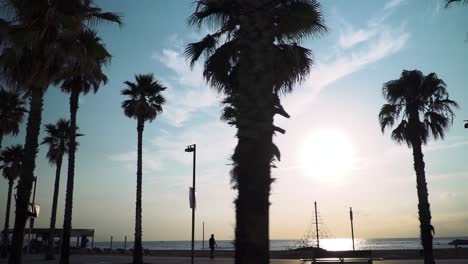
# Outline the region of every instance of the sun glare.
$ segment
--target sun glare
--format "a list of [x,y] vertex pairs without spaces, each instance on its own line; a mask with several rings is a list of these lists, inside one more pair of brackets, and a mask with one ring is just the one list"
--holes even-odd
[[338,177],[342,176],[351,170],[355,162],[355,154],[352,144],[346,136],[338,131],[334,130],[322,130],[313,133],[306,139],[300,153],[301,165],[306,169],[308,174],[313,177],[317,177],[323,179],[335,179]]

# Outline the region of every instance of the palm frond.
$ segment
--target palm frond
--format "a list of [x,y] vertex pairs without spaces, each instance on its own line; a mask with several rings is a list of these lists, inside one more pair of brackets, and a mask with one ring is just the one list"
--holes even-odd
[[300,42],[302,39],[312,37],[321,37],[327,32],[327,28],[325,25],[319,2],[315,0],[297,0],[293,1],[279,1],[280,3],[284,2],[276,11],[276,26],[275,28],[277,37],[280,41],[284,39],[295,42]]
[[407,143],[408,146],[411,146],[411,142],[409,138],[408,137],[409,134],[408,129],[408,124],[406,120],[402,120],[400,124],[392,131],[391,138],[395,141],[400,144],[404,142]]
[[443,139],[445,135],[445,132],[451,122],[451,120],[442,114],[435,112],[430,111],[432,112],[426,112],[424,115],[424,120],[423,122],[426,130],[431,132],[431,134],[436,140],[440,138],[441,139]]
[[18,90],[6,89],[0,86],[0,129],[3,134],[10,134],[16,136],[19,132],[19,125],[23,122],[25,113],[28,112],[25,107],[25,101],[21,98],[21,94]]
[[274,68],[275,84],[275,92],[279,91],[285,93],[291,92],[294,84],[304,81],[311,69],[313,62],[311,50],[300,46],[294,43],[295,44],[279,44],[274,47],[276,52]]
[[387,127],[391,127],[394,125],[395,121],[399,116],[401,111],[401,107],[398,106],[393,104],[384,104],[381,109],[378,116],[379,118],[379,122],[381,127],[381,131],[384,132]]
[[196,5],[196,9],[194,13],[189,17],[188,21],[188,25],[196,27],[197,30],[201,29],[202,25],[207,25],[208,29],[211,30],[221,26],[227,22],[227,20],[232,19],[231,12],[236,10],[236,1],[230,0],[198,0],[200,1],[195,1]]
[[457,3],[460,4],[468,4],[468,0],[447,0],[444,2],[446,2],[445,6],[446,8],[453,4]]
[[231,81],[230,75],[232,74],[234,67],[237,63],[237,50],[236,46],[235,41],[229,41],[218,47],[212,55],[206,59],[203,75],[212,88],[218,92],[222,92],[226,93]]
[[204,52],[208,58],[214,51],[216,47],[217,41],[217,39],[210,34],[207,34],[200,42],[196,42],[188,44],[185,50],[185,55],[190,61],[190,66],[193,67],[195,63]]
[[22,145],[14,145],[7,147],[0,152],[0,160],[3,164],[0,167],[3,171],[3,176],[10,181],[15,180],[19,175],[21,169],[23,156],[24,152]]

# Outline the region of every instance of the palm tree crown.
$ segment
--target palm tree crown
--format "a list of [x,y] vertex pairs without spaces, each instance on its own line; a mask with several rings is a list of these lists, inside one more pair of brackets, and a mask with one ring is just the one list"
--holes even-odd
[[383,96],[389,102],[383,105],[379,114],[379,121],[381,126],[382,132],[388,127],[398,124],[396,128],[392,131],[392,139],[399,143],[405,142],[408,146],[412,146],[412,139],[417,138],[421,143],[426,144],[431,135],[435,140],[439,138],[443,139],[447,128],[452,123],[454,115],[452,108],[459,106],[456,102],[449,99],[445,84],[435,73],[431,73],[426,76],[421,72],[417,70],[410,71],[404,70],[399,79],[390,81],[383,85]]
[[[66,119],[61,118],[54,124],[50,123],[45,125],[45,130],[47,135],[43,140],[41,144],[47,144],[49,147],[46,156],[51,164],[56,164],[57,160],[65,154],[68,153],[69,148],[68,147],[70,131],[71,129],[69,120],[64,120]],[[77,136],[81,136],[83,134],[77,134]]]
[[[216,32],[206,35],[201,41],[189,44],[184,51],[192,66],[199,59],[201,55],[205,54],[204,74],[205,78],[215,90],[231,95],[237,81],[238,62],[240,51],[245,44],[240,42],[239,38],[240,34],[240,17],[243,12],[247,12],[239,1],[227,0],[218,1],[208,0],[196,1],[197,5],[196,10],[189,19],[189,24],[199,29],[204,25]],[[298,45],[304,37],[321,36],[326,31],[319,3],[314,0],[302,0],[288,1],[275,1],[274,14],[271,21],[274,26],[273,33],[274,40],[271,44],[275,54],[275,75],[274,85],[274,91],[291,92],[294,83],[302,80],[308,73],[313,62],[311,51]]]
[[19,124],[23,121],[24,115],[27,111],[24,106],[25,104],[24,100],[22,100],[19,93],[15,91],[4,89],[2,86],[0,89],[0,133],[4,134],[8,134],[17,135],[19,132]]
[[165,102],[165,98],[160,93],[167,88],[155,79],[153,74],[141,74],[135,76],[136,83],[128,81],[123,82],[127,85],[127,88],[122,90],[120,94],[129,96],[130,99],[123,101],[122,105],[125,115],[130,118],[139,119],[141,118],[144,121],[153,121],[157,116],[157,115],[163,111],[162,106]]
[[68,43],[70,46],[70,52],[71,54],[63,72],[64,77],[61,86],[62,91],[70,93],[74,89],[78,89],[81,93],[86,94],[92,90],[95,94],[102,83],[107,83],[107,77],[103,72],[101,67],[110,64],[111,57],[95,31],[90,29],[86,29],[80,33],[76,39]]
[[23,156],[23,145],[14,145],[8,147],[0,152],[0,161],[4,162],[0,167],[3,171],[3,177],[10,181],[14,181],[18,177],[21,170],[21,164]]

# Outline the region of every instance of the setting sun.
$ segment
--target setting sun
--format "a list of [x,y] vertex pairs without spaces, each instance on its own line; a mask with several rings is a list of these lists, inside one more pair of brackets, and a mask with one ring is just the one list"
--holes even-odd
[[349,139],[340,132],[335,130],[321,130],[311,134],[305,141],[300,153],[301,165],[306,168],[309,174],[314,177],[328,177],[335,178],[341,176],[351,170],[355,162],[355,154],[354,149]]

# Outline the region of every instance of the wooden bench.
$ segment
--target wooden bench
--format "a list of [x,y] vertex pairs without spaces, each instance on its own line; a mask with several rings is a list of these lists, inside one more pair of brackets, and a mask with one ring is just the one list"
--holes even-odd
[[370,250],[346,251],[323,251],[319,251],[313,258],[307,259],[301,259],[302,262],[306,262],[310,261],[312,263],[343,263],[345,262],[363,263],[373,264],[372,251]]

